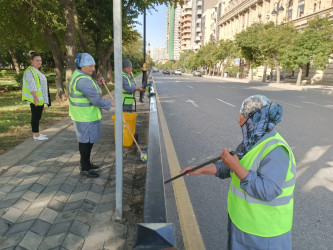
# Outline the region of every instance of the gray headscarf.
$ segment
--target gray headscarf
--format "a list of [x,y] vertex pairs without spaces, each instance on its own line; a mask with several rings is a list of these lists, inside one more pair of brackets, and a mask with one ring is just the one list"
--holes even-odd
[[255,95],[249,97],[243,101],[240,109],[240,113],[247,119],[243,126],[241,127],[243,135],[243,140],[241,144],[237,147],[236,152],[240,159],[249,151],[253,148],[256,143],[267,133],[271,131],[281,120],[282,115],[283,111],[281,106],[275,102],[262,95]]

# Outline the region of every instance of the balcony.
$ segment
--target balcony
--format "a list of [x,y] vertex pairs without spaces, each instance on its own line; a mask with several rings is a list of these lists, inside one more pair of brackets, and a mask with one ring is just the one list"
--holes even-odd
[[212,25],[211,23],[210,29],[213,31],[217,30],[216,29],[216,24],[214,22]]
[[196,23],[199,24],[201,24],[202,20],[201,22],[201,18],[197,18],[199,19],[196,19]]
[[186,40],[191,39],[191,36],[188,34],[182,36],[182,40]]
[[201,32],[201,27],[197,27],[195,31],[197,32]]
[[202,9],[197,9],[197,13],[195,14],[200,15],[202,14]]
[[200,0],[197,2],[197,7],[200,6],[202,6],[202,1]]
[[187,9],[184,11],[183,12],[182,14],[185,15],[183,16],[192,15],[192,9]]
[[201,37],[197,36],[195,38],[195,42],[197,42],[201,41]]

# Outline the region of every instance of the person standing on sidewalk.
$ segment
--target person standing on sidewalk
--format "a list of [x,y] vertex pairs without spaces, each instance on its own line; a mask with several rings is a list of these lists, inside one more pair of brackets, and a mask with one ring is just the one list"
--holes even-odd
[[[228,249],[240,250],[251,249],[292,250],[291,232],[293,220],[293,194],[295,186],[296,172],[296,164],[292,150],[284,139],[275,129],[275,125],[281,121],[282,113],[282,107],[278,104],[261,95],[254,95],[245,99],[241,106],[239,123],[243,133],[243,140],[236,150],[236,155],[230,155],[230,149],[224,149],[221,155],[221,160],[190,173],[187,175],[211,174],[223,179],[231,177],[231,182],[228,195]],[[194,167],[190,166],[182,170],[182,173]]]
[[31,65],[25,71],[23,76],[22,95],[22,101],[26,101],[30,105],[31,113],[31,123],[33,138],[36,141],[43,141],[48,140],[47,136],[39,132],[39,122],[42,116],[42,114],[44,107],[44,103],[51,107],[51,102],[47,82],[47,78],[43,73],[39,71],[42,65],[42,60],[40,55],[35,52],[30,52],[30,59]]
[[122,80],[123,88],[123,94],[122,98],[123,104],[123,111],[126,112],[131,112],[132,110],[132,105],[134,101],[135,97],[135,91],[141,91],[139,92],[145,91],[141,88],[136,86],[136,82],[132,73],[132,64],[128,59],[124,59],[123,62],[123,70],[122,74],[123,76]]
[[92,56],[87,53],[78,53],[76,61],[76,69],[71,77],[69,88],[69,114],[74,123],[76,131],[76,136],[79,143],[81,175],[92,178],[98,177],[100,175],[94,170],[99,169],[99,167],[91,163],[90,160],[91,151],[94,144],[100,137],[101,125],[101,117],[102,119],[101,109],[109,110],[113,103],[101,97],[102,92],[99,86],[105,81],[103,77],[98,78],[97,82],[91,77],[95,69],[95,62]]

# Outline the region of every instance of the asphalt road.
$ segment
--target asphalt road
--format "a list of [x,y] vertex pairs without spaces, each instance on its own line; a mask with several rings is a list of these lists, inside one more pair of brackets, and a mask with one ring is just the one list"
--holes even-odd
[[[239,109],[242,101],[250,95],[263,94],[281,104],[284,110],[282,121],[276,128],[287,141],[292,148],[297,162],[297,177],[296,181],[293,235],[293,249],[297,250],[312,249],[332,249],[333,243],[333,120],[333,97],[329,96],[285,89],[278,89],[270,87],[187,76],[164,76],[160,73],[153,74],[159,98],[177,157],[181,168],[191,165],[197,165],[205,161],[219,156],[224,147],[234,149],[241,142],[242,136],[240,128],[237,122]],[[224,249],[227,243],[227,193],[229,186],[229,180],[221,180],[213,176],[193,176],[184,178],[196,218],[206,249],[212,250],[219,249]],[[183,248],[177,212],[177,207],[174,200],[172,185],[166,187],[166,199],[168,214],[168,220],[176,225],[178,247]],[[165,179],[170,178],[165,152],[162,158],[164,167]],[[165,148],[162,137],[162,153]]]

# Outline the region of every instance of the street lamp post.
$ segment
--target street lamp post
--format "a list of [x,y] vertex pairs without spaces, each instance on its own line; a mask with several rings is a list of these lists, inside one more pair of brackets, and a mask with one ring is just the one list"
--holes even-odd
[[[143,55],[144,59],[142,71],[142,88],[145,89],[147,84],[147,73],[146,56],[146,4],[144,7],[144,12],[143,16],[144,18],[143,27],[144,31],[143,34]],[[140,96],[139,101],[142,102],[143,102],[144,95],[144,91],[142,91],[141,93],[140,91]]]
[[[271,14],[276,16],[275,30],[276,28],[277,30],[278,21],[278,17],[279,13],[284,11],[282,4],[280,5],[281,0],[278,1],[274,3],[274,8]],[[276,68],[276,82],[279,83],[280,83],[280,67],[279,63],[274,55],[274,60]],[[272,81],[272,70],[270,76],[270,81]]]
[[271,13],[271,14],[276,16],[276,21],[275,26],[279,25],[278,24],[278,17],[279,13],[284,11],[284,9],[281,3],[281,6],[280,4],[281,0],[278,1],[274,3],[274,8],[272,12]]

